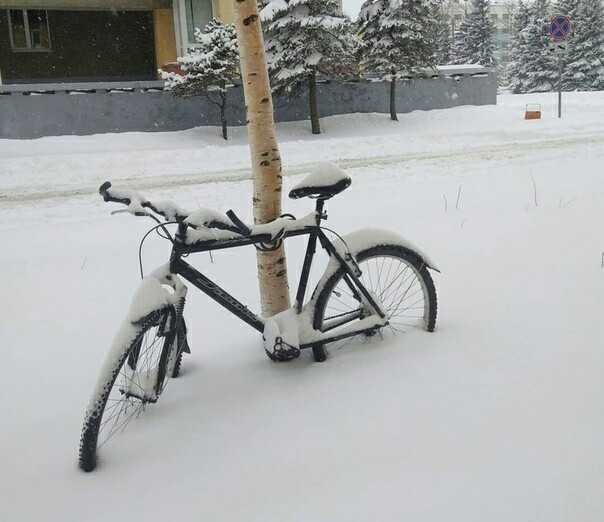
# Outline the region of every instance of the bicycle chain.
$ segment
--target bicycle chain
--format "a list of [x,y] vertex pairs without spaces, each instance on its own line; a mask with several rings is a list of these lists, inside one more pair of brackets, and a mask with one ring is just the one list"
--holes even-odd
[[356,311],[344,312],[344,313],[328,317],[329,318],[324,318],[324,322],[326,320],[330,320],[335,319],[341,317],[345,317],[343,316],[349,315],[358,311],[359,310],[354,310]]

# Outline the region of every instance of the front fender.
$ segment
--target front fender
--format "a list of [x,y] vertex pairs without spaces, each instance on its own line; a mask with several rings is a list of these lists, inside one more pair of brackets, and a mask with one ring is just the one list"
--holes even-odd
[[144,277],[132,298],[127,318],[132,323],[137,323],[149,316],[154,311],[170,306],[176,306],[186,296],[187,288],[176,274],[170,272],[168,263],[156,269],[149,275]]

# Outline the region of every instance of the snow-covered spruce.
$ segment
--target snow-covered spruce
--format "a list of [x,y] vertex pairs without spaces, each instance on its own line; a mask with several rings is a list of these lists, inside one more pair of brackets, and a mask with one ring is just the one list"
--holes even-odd
[[574,9],[572,9],[571,21],[572,27],[568,43],[568,51],[563,57],[563,74],[562,81],[564,90],[584,90],[591,91],[604,89],[604,9],[602,0],[576,0]]
[[510,45],[509,61],[506,70],[506,76],[509,82],[509,87],[512,93],[522,93],[527,80],[527,72],[524,66],[527,46],[526,43],[526,35],[524,30],[528,24],[529,16],[527,1],[519,0],[517,10],[514,18],[512,30],[513,34]]
[[222,137],[227,140],[227,120],[226,116],[227,96],[227,89],[234,79],[239,77],[239,55],[235,29],[233,25],[224,25],[214,18],[203,30],[195,29],[195,35],[196,45],[184,56],[177,59],[178,63],[185,74],[181,75],[177,73],[160,70],[161,77],[166,81],[166,88],[176,97],[184,98],[201,95],[206,96],[209,101],[219,107],[222,129]]
[[437,39],[438,45],[435,57],[435,61],[436,65],[446,65],[451,64],[452,43],[451,31],[446,19],[439,25],[437,32]]
[[390,114],[392,120],[397,120],[395,97],[396,80],[412,74],[418,74],[427,67],[435,67],[435,54],[438,48],[438,23],[436,19],[437,5],[436,0],[366,0],[361,7],[358,22],[361,39],[363,44],[360,48],[360,57],[365,71],[379,74],[380,80],[390,82]]
[[353,25],[349,18],[340,11],[339,3],[335,0],[266,0],[261,3],[261,18],[263,22],[267,57],[273,90],[285,92],[291,95],[298,95],[304,87],[308,87],[310,120],[313,134],[321,134],[317,96],[317,76],[344,78],[356,74],[355,51],[358,41],[354,34]]
[[556,89],[558,75],[555,57],[550,50],[551,38],[548,31],[548,25],[551,18],[551,8],[549,0],[535,0],[531,5],[520,4],[515,21],[516,35],[512,41],[511,52],[511,58],[508,68],[508,75],[510,79],[510,89],[512,93],[547,92]]
[[[558,84],[558,67],[562,68],[562,90],[597,90],[604,89],[604,10],[602,0],[560,0],[551,8],[547,0],[537,0],[531,4],[520,3],[515,20],[515,35],[512,40],[511,57],[507,72],[510,79],[510,89],[513,93],[544,92],[555,89]],[[571,19],[571,31],[566,40],[567,52],[559,56],[553,56],[549,50],[549,46],[552,41],[547,29],[552,12],[564,14]]]
[[455,36],[455,41],[453,47],[453,62],[457,64],[478,64],[484,66],[491,67],[495,66],[493,37],[494,31],[494,26],[491,20],[489,11],[491,5],[489,0],[471,0],[471,10],[468,16],[461,25]]

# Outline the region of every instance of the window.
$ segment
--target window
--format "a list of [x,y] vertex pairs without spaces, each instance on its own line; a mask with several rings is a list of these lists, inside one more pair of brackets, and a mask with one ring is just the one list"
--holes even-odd
[[213,19],[212,0],[185,0],[185,6],[187,26],[188,43],[195,43],[195,39],[194,36],[196,28],[202,29]]
[[503,21],[509,21],[510,15],[508,14],[503,14],[502,17],[503,17]]
[[9,32],[11,47],[14,51],[50,51],[50,38],[47,14],[45,10],[8,9]]
[[454,20],[457,21],[461,21],[462,17],[462,15],[460,14],[454,14]]
[[497,22],[498,20],[498,16],[497,14],[493,14],[491,15],[491,19],[493,22]]

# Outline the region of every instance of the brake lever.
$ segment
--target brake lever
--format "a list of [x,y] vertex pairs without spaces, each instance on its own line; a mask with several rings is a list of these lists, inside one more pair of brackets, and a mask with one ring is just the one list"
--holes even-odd
[[250,236],[252,233],[251,229],[244,223],[238,217],[233,210],[229,210],[225,213],[229,218],[241,231],[242,235],[246,236]]
[[152,215],[147,212],[141,211],[137,211],[131,212],[133,211],[128,208],[124,209],[122,209],[111,211],[111,215],[113,215],[123,213],[129,213],[129,214],[141,217],[153,217]]

